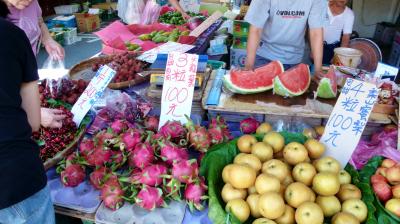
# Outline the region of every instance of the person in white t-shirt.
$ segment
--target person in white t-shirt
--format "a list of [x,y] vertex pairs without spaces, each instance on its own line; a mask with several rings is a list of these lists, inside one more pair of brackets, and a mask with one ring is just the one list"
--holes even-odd
[[352,10],[346,6],[348,0],[329,0],[328,15],[329,19],[329,23],[325,25],[324,30],[324,45],[323,64],[330,64],[331,61],[334,55],[334,49],[338,47],[348,47],[353,27],[354,21],[354,14]]

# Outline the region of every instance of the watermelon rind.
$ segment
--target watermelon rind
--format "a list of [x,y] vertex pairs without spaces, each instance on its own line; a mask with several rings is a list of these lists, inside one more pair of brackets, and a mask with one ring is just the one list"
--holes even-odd
[[322,78],[319,83],[317,90],[317,96],[321,98],[329,99],[332,98],[336,98],[336,94],[337,94],[332,88],[331,80],[328,78]]
[[288,97],[292,97],[299,96],[305,93],[307,90],[310,84],[311,80],[311,78],[309,70],[308,71],[309,77],[307,87],[297,92],[290,91],[289,89],[285,87],[278,76],[274,78],[273,87],[273,93],[281,96]]
[[262,87],[255,88],[251,89],[246,88],[242,88],[232,83],[230,76],[231,75],[225,75],[223,81],[224,86],[230,91],[234,93],[241,94],[253,94],[267,91],[271,89],[272,89],[273,85]]

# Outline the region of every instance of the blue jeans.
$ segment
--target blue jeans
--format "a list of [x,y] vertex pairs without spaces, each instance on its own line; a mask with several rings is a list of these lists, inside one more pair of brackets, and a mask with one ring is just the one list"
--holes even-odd
[[[258,55],[256,55],[254,66],[254,68],[257,68],[262,66],[271,62],[272,61],[268,59]],[[298,64],[283,64],[284,69],[287,70],[291,68],[292,67],[296,66]]]
[[53,204],[50,197],[50,192],[47,186],[41,190],[30,197],[22,201],[7,208],[0,210],[0,223],[3,224],[55,224],[55,218]]

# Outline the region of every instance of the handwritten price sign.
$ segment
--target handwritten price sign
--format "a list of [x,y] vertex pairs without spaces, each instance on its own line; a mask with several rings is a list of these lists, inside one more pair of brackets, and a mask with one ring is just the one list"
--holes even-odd
[[357,145],[365,127],[373,107],[377,99],[379,91],[375,85],[348,78],[344,86],[326,125],[324,133],[320,140],[323,143],[327,146],[327,150],[326,154],[337,159],[341,164],[344,167],[350,159]]
[[195,82],[198,62],[198,55],[189,54],[183,53],[173,52],[168,54],[167,65],[165,71],[164,81],[162,94],[160,122],[159,127],[160,127],[170,120],[175,120],[184,123],[188,122],[184,115],[190,116]]
[[74,105],[71,111],[74,116],[73,121],[79,126],[82,120],[90,109],[96,102],[97,100],[102,94],[117,72],[106,65],[99,69],[85,90]]

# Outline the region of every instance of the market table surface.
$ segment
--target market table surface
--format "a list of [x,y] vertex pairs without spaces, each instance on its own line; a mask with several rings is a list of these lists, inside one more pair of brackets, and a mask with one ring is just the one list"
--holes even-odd
[[[256,114],[299,117],[321,119],[328,119],[332,110],[336,100],[316,100],[311,96],[312,90],[302,96],[291,98],[284,98],[274,94],[270,91],[262,93],[248,95],[232,94],[222,91],[218,105],[207,105],[206,102],[216,75],[216,69],[212,73],[207,85],[202,101],[204,109],[222,113],[225,112],[249,114]],[[371,113],[369,120],[369,122],[383,124],[390,124],[391,120],[387,114]],[[312,89],[313,85],[309,88]]]

